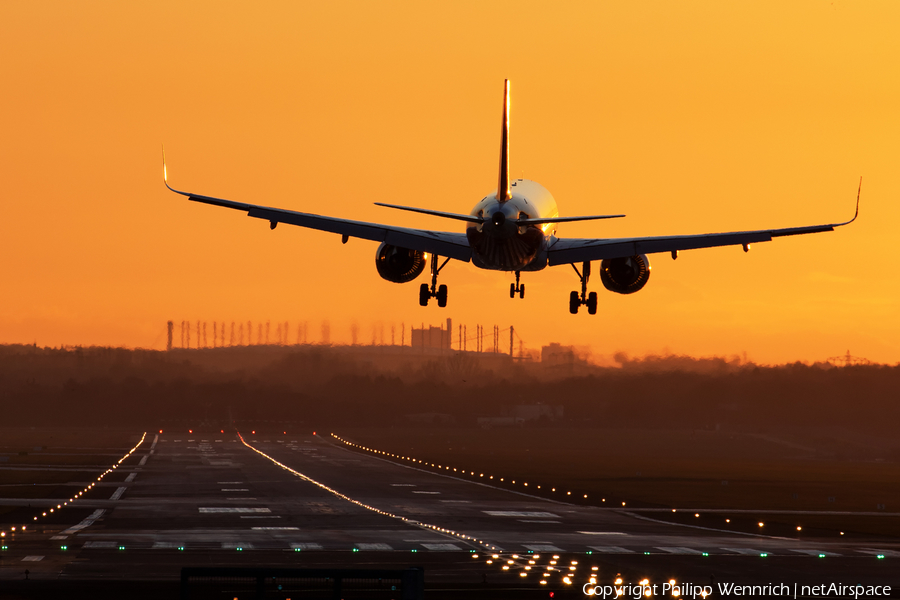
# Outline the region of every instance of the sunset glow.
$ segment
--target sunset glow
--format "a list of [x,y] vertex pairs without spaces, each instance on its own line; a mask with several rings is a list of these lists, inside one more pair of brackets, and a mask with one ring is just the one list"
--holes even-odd
[[[900,275],[893,265],[900,217],[900,75],[899,3],[762,2],[746,4],[700,1],[681,4],[596,3],[530,4],[512,3],[266,3],[252,6],[193,3],[6,4],[0,24],[0,73],[4,82],[0,179],[3,191],[4,299],[0,313],[0,342],[165,348],[165,321],[241,323],[290,323],[290,343],[299,324],[308,323],[309,341],[351,342],[351,328],[358,327],[360,343],[370,343],[377,331],[442,324],[514,327],[529,349],[554,341],[592,347],[595,356],[673,352],[697,355],[744,355],[759,362],[814,361],[846,353],[889,364],[900,361]],[[599,294],[597,316],[568,314],[567,297],[580,283],[568,265],[522,274],[528,297],[509,299],[512,276],[451,260],[440,276],[450,289],[448,308],[417,306],[417,292],[428,271],[411,284],[392,284],[377,276],[373,259],[378,244],[282,224],[278,229],[239,213],[193,203],[167,191],[159,176],[160,147],[164,142],[176,189],[298,211],[419,228],[464,231],[462,223],[372,205],[378,201],[467,214],[477,201],[496,190],[502,82],[511,79],[510,178],[533,178],[554,194],[562,217],[625,212],[627,218],[560,225],[561,237],[610,237],[688,234],[831,223],[851,218],[859,179],[864,176],[859,220],[837,231],[735,247],[650,255],[653,276],[641,292],[625,296],[607,292],[595,276],[588,287]]]

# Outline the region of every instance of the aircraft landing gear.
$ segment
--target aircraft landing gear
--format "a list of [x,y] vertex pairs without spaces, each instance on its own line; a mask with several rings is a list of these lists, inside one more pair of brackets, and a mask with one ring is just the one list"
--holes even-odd
[[520,271],[515,271],[516,280],[515,284],[510,284],[510,298],[515,298],[515,296],[518,292],[520,298],[524,298],[525,292],[525,285],[519,283],[520,279]]
[[427,283],[420,284],[419,299],[420,306],[427,306],[430,298],[436,298],[439,307],[447,307],[448,286],[444,285],[437,286],[437,278],[439,273],[451,258],[447,257],[439,267],[437,254],[431,254],[431,273],[432,279],[430,287]]
[[594,315],[597,311],[597,296],[596,292],[587,293],[587,284],[590,276],[591,266],[590,261],[584,261],[582,267],[581,273],[573,263],[572,266],[578,275],[581,282],[581,291],[580,295],[577,291],[571,291],[569,299],[569,309],[571,314],[577,314],[580,306],[583,305],[587,306],[589,314]]

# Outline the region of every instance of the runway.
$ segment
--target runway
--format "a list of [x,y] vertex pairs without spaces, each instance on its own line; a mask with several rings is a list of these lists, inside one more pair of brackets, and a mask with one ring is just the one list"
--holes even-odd
[[[513,585],[523,589],[564,589],[588,582],[591,575],[608,584],[617,576],[709,581],[711,573],[720,578],[817,580],[826,575],[870,578],[872,584],[899,583],[900,545],[895,540],[853,536],[835,540],[778,538],[666,523],[622,510],[582,506],[533,497],[450,476],[440,475],[354,451],[321,436],[192,435],[151,435],[121,466],[55,518],[10,542],[0,561],[0,579],[20,580],[26,567],[32,580],[176,580],[182,566],[245,565],[370,567],[374,565],[426,565],[426,585]],[[48,506],[58,501],[35,498],[7,501]]]

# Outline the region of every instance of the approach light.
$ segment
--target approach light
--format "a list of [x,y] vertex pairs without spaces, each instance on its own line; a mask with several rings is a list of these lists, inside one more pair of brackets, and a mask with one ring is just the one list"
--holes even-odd
[[760,527],[764,527],[764,522],[759,522],[758,525]]
[[796,529],[797,531],[801,531],[802,529],[802,527],[801,526],[797,526]]

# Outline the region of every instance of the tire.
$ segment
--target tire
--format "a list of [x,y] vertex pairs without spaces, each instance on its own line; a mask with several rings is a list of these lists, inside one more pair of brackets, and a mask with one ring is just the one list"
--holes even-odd
[[525,286],[526,285],[522,284],[520,286],[520,291],[519,293],[520,299],[524,299],[525,293]]
[[440,285],[437,292],[436,297],[438,302],[438,306],[442,308],[447,306],[447,301],[448,289],[446,285]]
[[596,292],[591,292],[588,297],[587,304],[589,314],[594,315],[596,314],[598,301],[597,294]]
[[580,300],[579,295],[577,291],[572,291],[570,294],[569,305],[569,309],[571,314],[577,314],[580,304]]
[[419,302],[420,306],[427,306],[429,301],[430,296],[430,292],[428,284],[424,283],[420,285]]
[[510,298],[514,298],[516,293],[515,286],[515,284],[511,283],[510,286]]

